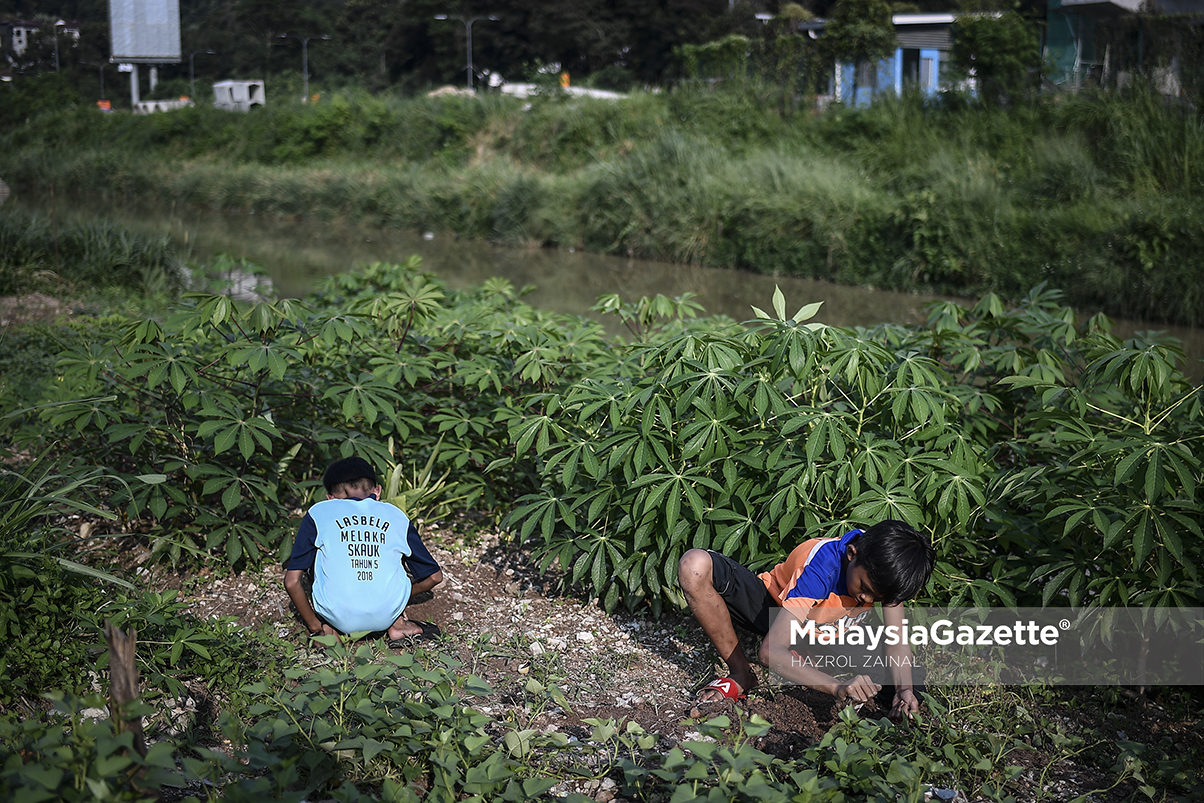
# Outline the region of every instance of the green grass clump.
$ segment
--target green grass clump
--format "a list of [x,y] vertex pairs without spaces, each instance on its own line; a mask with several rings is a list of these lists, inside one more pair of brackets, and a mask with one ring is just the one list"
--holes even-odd
[[148,296],[169,296],[179,293],[187,284],[188,275],[182,258],[166,236],[152,237],[135,234],[110,221],[57,226],[54,222],[41,217],[0,213],[0,295],[13,295],[40,290],[49,290],[61,294],[65,291],[107,289],[133,291]]

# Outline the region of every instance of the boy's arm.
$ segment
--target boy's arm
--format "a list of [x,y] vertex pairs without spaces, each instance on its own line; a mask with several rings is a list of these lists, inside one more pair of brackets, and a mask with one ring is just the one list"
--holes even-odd
[[[892,677],[896,689],[890,715],[893,720],[918,712],[920,705],[914,690],[911,670],[913,654],[908,644],[901,641],[896,644],[887,644],[885,648]],[[896,605],[884,606],[883,611],[884,624],[888,627],[894,625],[900,633],[906,613],[905,606],[901,603]]]
[[766,666],[785,679],[829,694],[841,700],[846,699],[861,702],[871,699],[881,688],[866,675],[858,675],[849,681],[841,682],[806,661],[807,654],[804,645],[790,646],[791,621],[797,621],[801,624],[805,619],[807,608],[797,607],[781,607],[762,644],[760,658]]
[[432,589],[444,580],[441,570],[435,572],[427,577],[413,583],[411,594],[416,595]]
[[414,577],[419,578],[413,583],[411,594],[416,595],[432,589],[444,580],[440,567],[422,541],[416,527],[411,523],[407,532],[407,540],[410,554],[402,558],[406,568]]
[[337,631],[318,617],[304,590],[302,583],[304,572],[300,570],[287,570],[285,577],[285,588],[290,598],[303,620],[311,636],[324,635],[337,635]]

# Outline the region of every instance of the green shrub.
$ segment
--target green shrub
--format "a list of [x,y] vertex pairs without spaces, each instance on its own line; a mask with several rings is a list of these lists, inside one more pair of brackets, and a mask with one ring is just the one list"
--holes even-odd
[[497,280],[471,292],[450,292],[419,270],[417,258],[404,266],[376,265],[330,278],[306,304],[283,301],[241,305],[222,295],[190,294],[165,320],[111,318],[61,356],[57,381],[48,385],[40,420],[20,428],[18,442],[83,455],[112,473],[110,503],[126,520],[146,522],[153,554],[178,562],[204,561],[216,553],[232,564],[258,562],[287,550],[292,534],[291,511],[306,502],[323,466],[336,456],[359,452],[384,470],[395,465],[422,466],[437,448],[439,465],[454,472],[445,494],[492,507],[530,479],[528,472],[497,476],[488,465],[508,449],[504,416],[528,394],[546,391],[577,375],[582,362],[604,358],[599,327],[577,318],[540,313],[524,305],[509,284]]
[[94,657],[102,652],[106,619],[126,630],[137,630],[142,647],[140,671],[149,683],[144,698],[152,701],[161,694],[183,697],[187,691],[176,676],[200,678],[216,693],[228,696],[255,678],[274,677],[279,645],[266,646],[260,639],[246,638],[228,621],[200,620],[187,613],[188,604],[176,600],[174,590],[163,594],[136,592],[132,583],[82,562],[78,536],[64,529],[65,514],[81,512],[96,519],[116,518],[86,501],[103,495],[104,471],[99,468],[47,470],[47,457],[22,471],[0,471],[0,620],[0,704],[35,705],[38,697],[51,688],[78,694],[90,693],[97,673],[107,666],[107,654],[99,661]]
[[[782,296],[754,330],[712,324],[656,336],[627,353],[619,373],[609,366],[544,399],[541,412],[513,417],[514,465],[535,461],[543,487],[521,498],[507,521],[538,546],[544,567],[557,563],[571,583],[582,582],[609,607],[683,602],[676,584],[676,563],[689,548],[713,548],[758,571],[777,562],[804,537],[832,536],[888,518],[905,520],[931,535],[939,560],[928,598],[945,603],[1046,605],[1068,593],[1071,605],[1198,605],[1203,470],[1193,451],[1204,435],[1200,395],[1182,375],[1182,355],[1175,345],[1141,337],[1125,344],[1105,335],[1106,322],[1096,319],[1076,328],[1072,311],[1057,305],[1058,294],[1037,289],[1012,312],[990,295],[972,309],[935,304],[929,328],[885,326],[853,331],[808,324],[820,305],[808,305],[788,317]],[[604,308],[623,311],[614,298]]]

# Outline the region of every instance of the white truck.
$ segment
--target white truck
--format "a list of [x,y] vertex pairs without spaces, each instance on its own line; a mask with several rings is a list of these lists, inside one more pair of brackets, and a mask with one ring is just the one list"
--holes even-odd
[[264,80],[239,81],[233,80],[217,82],[213,85],[215,96],[214,107],[221,109],[246,112],[255,107],[264,105],[266,101]]

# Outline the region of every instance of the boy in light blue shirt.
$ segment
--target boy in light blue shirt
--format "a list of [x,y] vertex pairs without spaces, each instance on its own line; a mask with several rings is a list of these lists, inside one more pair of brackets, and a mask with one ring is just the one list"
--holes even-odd
[[[363,458],[351,457],[334,462],[322,478],[328,499],[311,506],[299,527],[286,569],[285,588],[312,636],[385,631],[390,640],[439,636],[439,627],[427,622],[413,622],[403,615],[411,596],[431,589],[444,579],[436,561],[432,558],[407,515],[396,506],[378,501],[382,490],[373,467]],[[305,579],[312,570],[312,601],[306,592]]]

